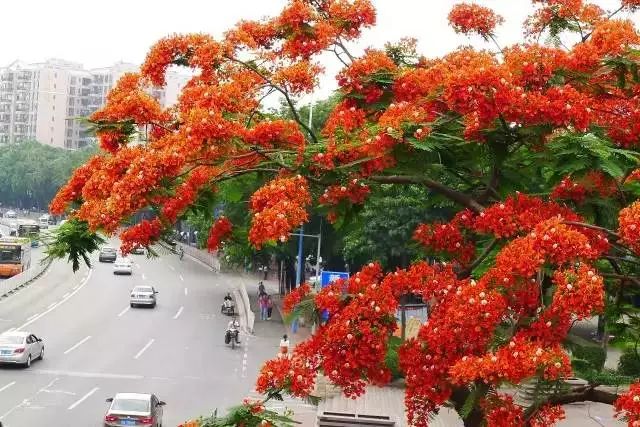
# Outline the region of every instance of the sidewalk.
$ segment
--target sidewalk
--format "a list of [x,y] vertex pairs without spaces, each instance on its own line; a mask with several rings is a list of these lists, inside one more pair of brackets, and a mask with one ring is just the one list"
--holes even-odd
[[258,282],[262,281],[265,287],[265,290],[272,298],[274,305],[272,316],[272,320],[267,322],[278,322],[283,324],[283,333],[287,334],[291,343],[292,348],[298,343],[308,338],[311,334],[311,330],[310,325],[302,326],[298,325],[297,331],[294,332],[291,324],[284,324],[284,314],[282,311],[282,297],[279,293],[279,282],[275,279],[260,280],[264,276],[260,273],[258,274],[251,274],[244,276],[251,303],[251,308],[256,314],[256,320],[254,326],[254,333],[257,329],[259,324],[264,324],[264,321],[259,320],[259,315],[260,311],[257,300]]

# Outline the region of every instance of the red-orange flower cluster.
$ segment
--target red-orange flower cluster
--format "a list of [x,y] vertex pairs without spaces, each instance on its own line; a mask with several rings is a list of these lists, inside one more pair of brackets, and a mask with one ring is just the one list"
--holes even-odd
[[121,243],[121,252],[125,255],[131,252],[136,246],[143,246],[147,247],[158,239],[163,230],[163,225],[158,218],[151,220],[144,220],[123,231],[120,235]]
[[502,23],[505,20],[500,16],[494,13],[491,9],[475,4],[460,3],[454,6],[448,16],[449,22],[456,32],[466,34],[475,32],[482,36],[486,37],[492,33],[497,25]]
[[278,240],[282,242],[288,240],[290,231],[307,221],[308,217],[306,207],[312,202],[306,179],[300,176],[288,178],[277,178],[254,193],[250,200],[250,208],[253,214],[252,224],[249,233],[249,241],[258,248],[266,242]]
[[229,237],[232,231],[233,226],[230,220],[224,216],[220,216],[214,223],[210,228],[209,235],[207,241],[207,249],[210,251],[214,251],[218,249],[220,245],[225,239]]
[[614,404],[616,411],[616,417],[625,417],[629,427],[637,427],[640,423],[640,382],[636,382],[630,386],[629,391],[618,398]]

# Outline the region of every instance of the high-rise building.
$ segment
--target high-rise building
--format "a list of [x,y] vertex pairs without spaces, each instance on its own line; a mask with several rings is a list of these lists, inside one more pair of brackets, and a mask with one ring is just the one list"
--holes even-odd
[[[121,76],[128,72],[136,72],[139,68],[133,64],[119,62],[110,67],[87,70],[80,64],[58,59],[51,59],[42,63],[28,64],[17,61],[4,68],[0,68],[0,147],[4,144],[17,143],[27,140],[36,140],[45,144],[70,149],[82,148],[93,140],[94,136],[89,133],[83,120],[105,104],[107,94]],[[151,89],[151,93],[164,107],[176,103],[179,92],[190,77],[171,70],[167,76],[167,86],[163,89]]]

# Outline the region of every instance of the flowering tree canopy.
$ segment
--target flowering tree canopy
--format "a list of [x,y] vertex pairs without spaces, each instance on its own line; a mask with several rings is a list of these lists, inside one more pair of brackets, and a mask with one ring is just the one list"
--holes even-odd
[[[582,398],[552,394],[524,409],[499,387],[531,380],[556,385],[573,373],[563,343],[574,321],[603,312],[606,302],[617,307],[639,282],[640,229],[639,172],[640,122],[640,35],[631,20],[618,19],[618,14],[636,11],[640,1],[623,0],[618,11],[608,12],[584,0],[534,0],[535,11],[525,24],[526,39],[520,44],[501,48],[492,32],[504,19],[478,4],[459,4],[448,15],[454,31],[494,42],[483,51],[465,47],[431,60],[417,54],[412,39],[353,55],[346,45],[375,23],[375,11],[369,0],[291,0],[279,16],[261,21],[242,21],[219,40],[204,34],[168,36],[152,47],[140,73],[124,75],[109,95],[106,106],[91,117],[103,152],[79,168],[50,205],[53,213],[67,212],[93,232],[115,233],[132,214],[151,207],[158,215],[121,231],[123,251],[158,241],[181,216],[224,181],[251,174],[271,179],[248,200],[252,221],[248,237],[255,247],[286,241],[290,232],[308,219],[308,210],[318,207],[336,222],[382,185],[424,185],[435,202],[450,209],[450,220],[418,225],[414,237],[426,254],[403,269],[387,272],[373,262],[346,281],[337,282],[315,294],[304,285],[287,298],[288,309],[305,300],[330,316],[315,335],[295,348],[292,359],[270,360],[262,370],[256,387],[263,392],[309,396],[319,371],[352,398],[363,393],[367,384],[385,385],[393,376],[386,357],[401,296],[417,295],[430,305],[430,316],[416,337],[402,342],[398,351],[401,375],[406,383],[406,408],[411,425],[426,426],[430,416],[446,403],[452,405],[468,425],[511,426],[547,426],[564,417],[560,404]],[[296,111],[296,98],[315,89],[322,69],[318,56],[330,52],[345,66],[337,76],[340,99],[319,134],[308,127]],[[198,71],[185,87],[176,106],[164,111],[147,89],[163,85],[168,66],[186,66]],[[638,385],[616,402],[616,408],[634,427],[640,418]],[[234,227],[224,216],[212,222],[208,244],[213,250],[234,234]],[[262,99],[274,93],[284,98],[293,120],[284,120],[264,112]],[[143,144],[130,143],[143,128],[147,137]],[[582,400],[594,399],[593,388],[586,388]],[[540,37],[550,37],[556,44],[539,44]],[[245,410],[255,420],[260,411]]]

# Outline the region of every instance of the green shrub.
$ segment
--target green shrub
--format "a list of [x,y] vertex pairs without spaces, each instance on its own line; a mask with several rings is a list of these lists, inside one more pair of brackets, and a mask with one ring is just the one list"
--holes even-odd
[[389,340],[388,344],[387,353],[385,359],[385,364],[391,371],[393,378],[396,379],[403,377],[399,367],[398,353],[398,349],[402,343],[402,341],[399,337],[392,336]]
[[606,358],[606,353],[604,349],[598,346],[574,345],[572,349],[572,358],[573,356],[572,364],[575,370],[579,371],[594,370],[599,372],[603,369]]
[[630,347],[625,350],[621,356],[618,365],[618,372],[623,375],[638,377],[640,376],[640,359],[633,348]]

